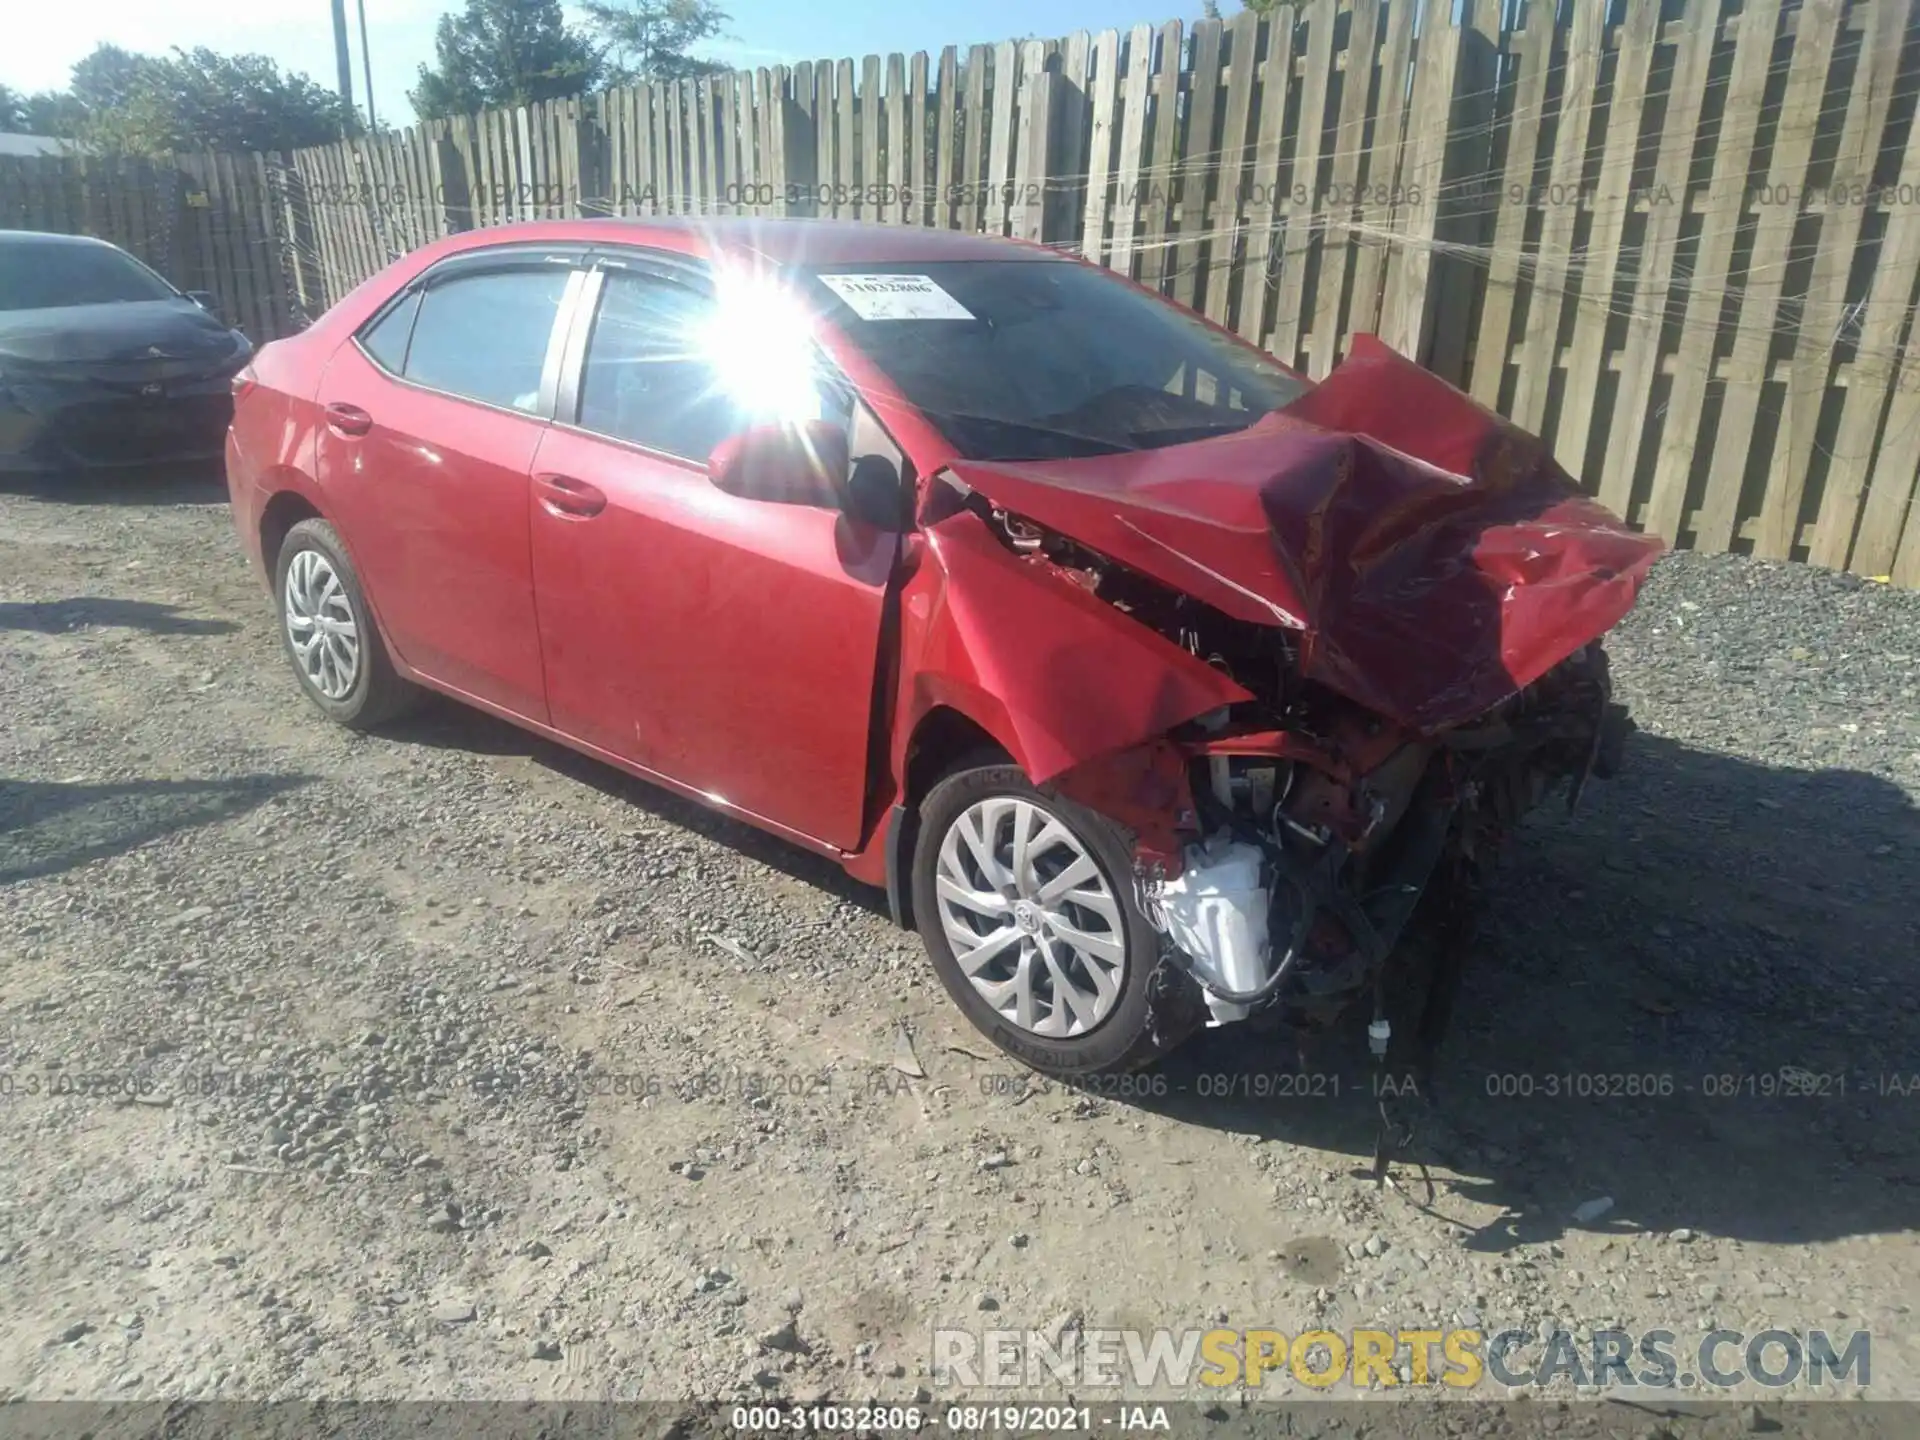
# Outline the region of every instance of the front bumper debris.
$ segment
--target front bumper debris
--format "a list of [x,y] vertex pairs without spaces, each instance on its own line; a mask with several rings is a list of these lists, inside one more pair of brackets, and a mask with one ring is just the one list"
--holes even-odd
[[1213,1026],[1246,1018],[1272,976],[1272,947],[1269,929],[1270,891],[1262,876],[1268,867],[1262,848],[1218,834],[1211,845],[1191,848],[1179,876],[1160,885],[1156,897],[1159,916],[1170,939],[1189,959],[1191,973],[1201,982]]

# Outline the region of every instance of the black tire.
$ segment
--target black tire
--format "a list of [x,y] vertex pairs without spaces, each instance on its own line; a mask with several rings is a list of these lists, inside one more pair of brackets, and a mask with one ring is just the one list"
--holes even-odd
[[[331,524],[316,518],[301,521],[289,529],[274,564],[274,604],[282,648],[305,696],[325,716],[355,731],[372,729],[413,709],[423,697],[422,691],[396,673],[372,615],[352,561]],[[317,551],[338,579],[360,641],[359,663],[350,688],[339,697],[327,695],[308,674],[297,653],[288,620],[287,575],[301,551]]]
[[[1127,1073],[1154,1062],[1185,1039],[1205,1021],[1204,1003],[1195,982],[1163,958],[1161,938],[1137,907],[1133,877],[1133,835],[1111,820],[1053,792],[1033,786],[1018,767],[1003,763],[970,763],[947,774],[922,801],[911,873],[915,920],[941,982],[968,1020],[1000,1049],[1038,1071],[1065,1078]],[[936,885],[939,850],[950,827],[971,805],[997,795],[1037,801],[1062,822],[1095,861],[1121,910],[1126,950],[1124,971],[1114,1007],[1087,1032],[1064,1039],[1037,1035],[998,1013],[978,992],[959,965],[941,922]]]

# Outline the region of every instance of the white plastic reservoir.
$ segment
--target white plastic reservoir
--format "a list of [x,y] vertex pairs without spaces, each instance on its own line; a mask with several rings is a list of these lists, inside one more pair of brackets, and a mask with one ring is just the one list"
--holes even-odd
[[[1231,992],[1251,991],[1270,976],[1269,891],[1261,882],[1264,855],[1257,846],[1218,835],[1205,845],[1188,848],[1182,875],[1163,884],[1158,900],[1172,940],[1192,959],[1195,970],[1210,983]],[[1242,1019],[1250,1012],[1247,1006],[1224,1001],[1209,993],[1206,998],[1214,1025]]]

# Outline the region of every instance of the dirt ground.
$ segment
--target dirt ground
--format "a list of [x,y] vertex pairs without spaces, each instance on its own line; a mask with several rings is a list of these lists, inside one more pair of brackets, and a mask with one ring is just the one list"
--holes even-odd
[[[1920,987],[1920,597],[1825,573],[1723,557],[1668,559],[1613,647],[1620,686],[1641,722],[1623,778],[1530,823],[1505,855],[1433,1104],[1403,1107],[1418,1129],[1386,1189],[1370,1175],[1378,1116],[1358,1047],[1209,1033],[1128,1094],[1069,1093],[1031,1078],[963,1027],[911,937],[833,867],[472,712],[442,704],[374,739],[329,726],[300,700],[215,484],[187,475],[0,494],[0,1262],[0,1399],[937,1397],[961,1392],[932,1370],[932,1330],[1358,1326],[1872,1333],[1871,1396],[1920,1400]],[[1648,1424],[1559,1381],[1568,1426]],[[1765,1428],[1758,1412],[1728,1411],[1725,1428]],[[1313,1394],[1280,1373],[1265,1394]]]

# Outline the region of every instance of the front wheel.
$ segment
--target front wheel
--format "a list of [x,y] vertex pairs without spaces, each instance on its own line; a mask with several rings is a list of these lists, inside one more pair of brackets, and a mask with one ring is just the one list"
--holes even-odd
[[1000,1048],[1037,1070],[1068,1077],[1138,1069],[1172,1048],[1197,1025],[1201,1011],[1196,986],[1161,958],[1161,938],[1139,910],[1132,881],[1132,836],[1106,817],[1034,786],[1012,765],[966,767],[941,780],[923,801],[912,875],[914,914],[940,980],[970,1021]]

